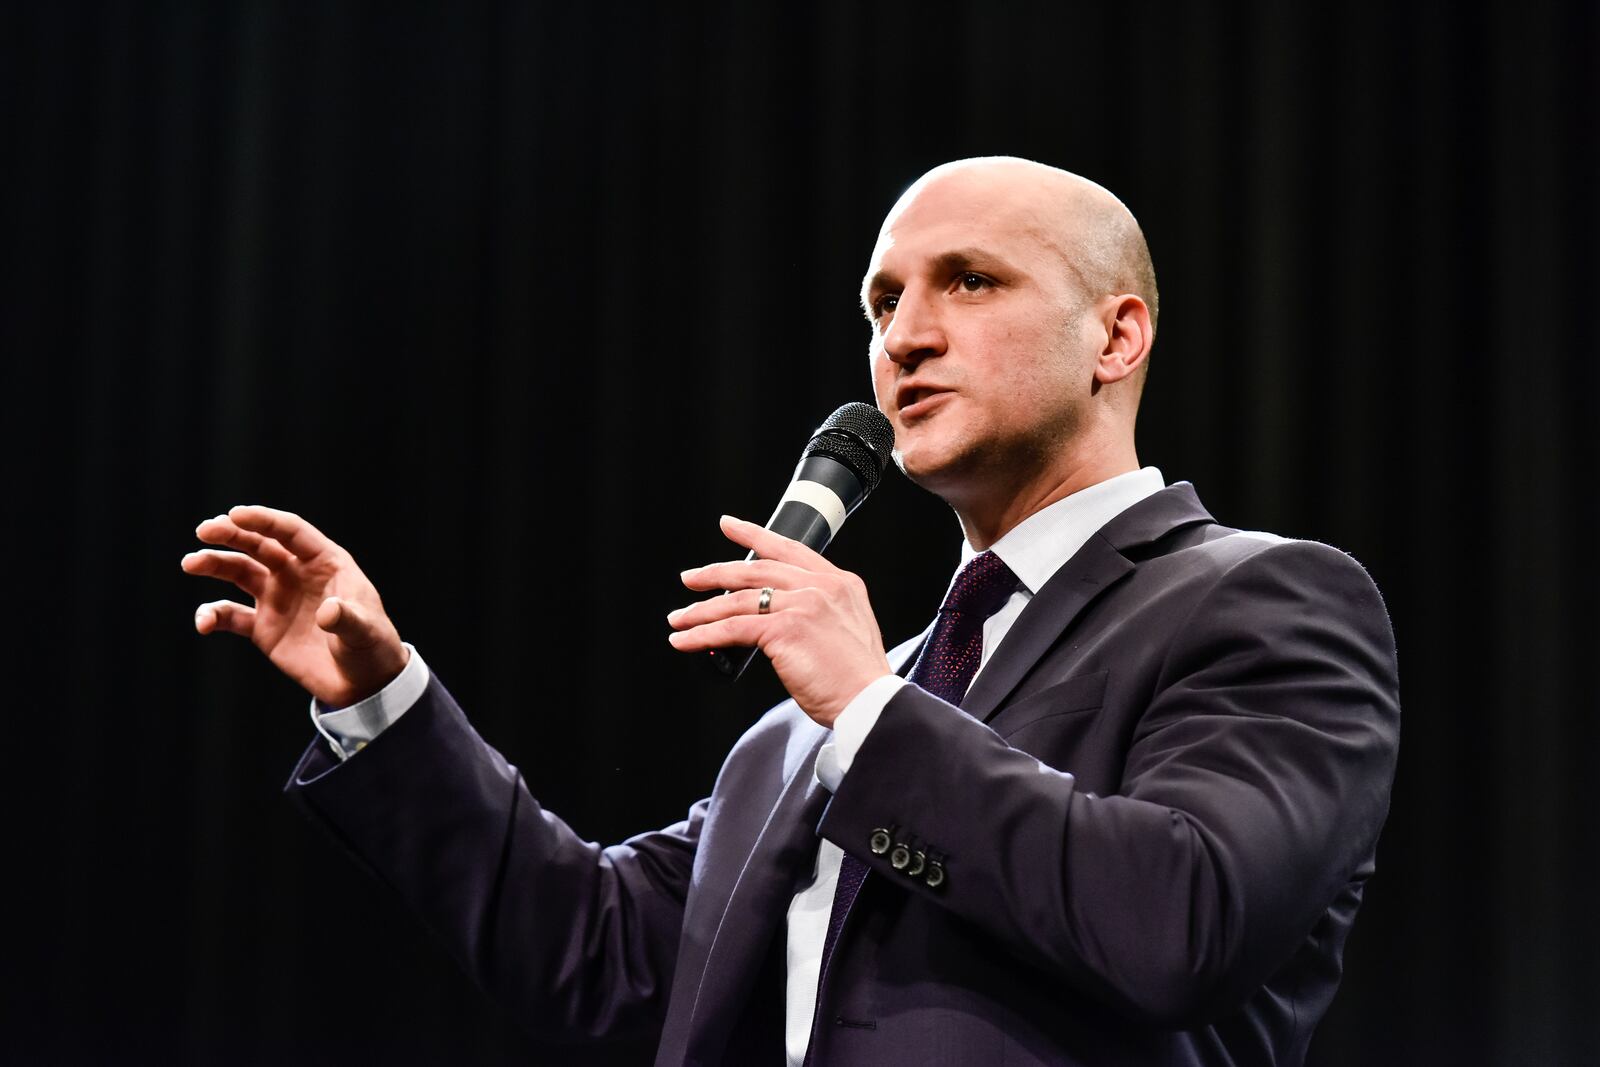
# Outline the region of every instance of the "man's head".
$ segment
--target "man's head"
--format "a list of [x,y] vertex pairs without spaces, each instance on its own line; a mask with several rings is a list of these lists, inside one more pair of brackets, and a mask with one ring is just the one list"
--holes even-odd
[[1140,228],[1125,207],[1107,191],[1086,179],[1030,161],[997,156],[945,164],[923,176],[898,201],[883,224],[863,288],[863,304],[873,325],[873,378],[877,401],[896,429],[896,459],[909,477],[948,500],[969,524],[996,535],[1054,499],[1134,466],[1133,425],[1156,321],[1157,295],[1153,269]]

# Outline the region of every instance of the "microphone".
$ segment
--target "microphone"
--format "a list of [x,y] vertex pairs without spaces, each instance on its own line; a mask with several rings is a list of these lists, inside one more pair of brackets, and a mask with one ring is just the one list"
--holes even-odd
[[[790,483],[765,528],[801,543],[818,552],[823,551],[855,508],[878,486],[892,450],[895,434],[887,418],[872,405],[855,401],[841,406],[829,416],[806,443]],[[756,648],[738,648],[712,651],[712,660],[723,674],[738,679],[755,655]]]

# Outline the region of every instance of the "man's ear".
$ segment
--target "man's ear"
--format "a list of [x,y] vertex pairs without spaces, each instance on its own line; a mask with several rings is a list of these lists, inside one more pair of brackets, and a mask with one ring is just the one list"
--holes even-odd
[[1106,342],[1098,356],[1095,368],[1095,380],[1100,385],[1115,383],[1131,377],[1143,367],[1154,339],[1148,306],[1141,297],[1130,293],[1110,298],[1105,314]]

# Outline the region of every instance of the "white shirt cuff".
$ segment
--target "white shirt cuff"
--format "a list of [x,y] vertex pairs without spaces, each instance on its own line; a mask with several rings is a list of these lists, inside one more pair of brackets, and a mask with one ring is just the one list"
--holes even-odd
[[326,739],[340,761],[348,759],[395,722],[420,699],[429,682],[430,674],[419,653],[409,644],[405,644],[408,654],[408,660],[402,671],[381,690],[356,704],[337,710],[327,710],[313,699],[310,711],[313,726]]
[[816,780],[831,792],[836,791],[843,777],[848,771],[859,748],[877,721],[889,700],[908,682],[898,675],[885,675],[870,683],[841,711],[834,721],[832,738],[819,750],[814,769]]

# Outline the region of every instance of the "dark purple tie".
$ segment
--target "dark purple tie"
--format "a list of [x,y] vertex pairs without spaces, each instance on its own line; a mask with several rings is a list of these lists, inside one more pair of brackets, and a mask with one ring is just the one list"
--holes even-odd
[[[1018,587],[1018,578],[994,552],[986,551],[973,558],[958,575],[939,612],[939,617],[909,676],[909,681],[945,701],[959,707],[982,658],[984,622],[1004,605]],[[847,852],[842,859],[836,893],[823,948],[821,973],[825,975],[834,945],[870,867]]]

